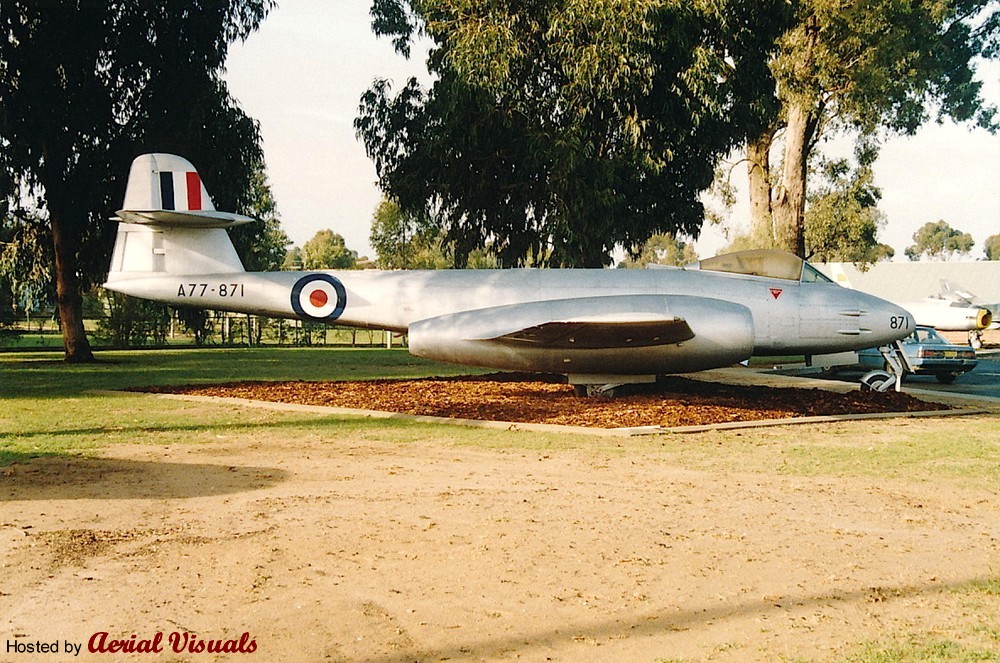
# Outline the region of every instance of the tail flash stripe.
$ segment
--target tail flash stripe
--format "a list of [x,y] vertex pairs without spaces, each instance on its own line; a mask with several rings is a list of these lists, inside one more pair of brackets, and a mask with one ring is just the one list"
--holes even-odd
[[173,173],[160,171],[159,174],[161,198],[161,208],[165,210],[175,210]]
[[198,172],[186,172],[187,199],[188,210],[202,210],[201,182]]

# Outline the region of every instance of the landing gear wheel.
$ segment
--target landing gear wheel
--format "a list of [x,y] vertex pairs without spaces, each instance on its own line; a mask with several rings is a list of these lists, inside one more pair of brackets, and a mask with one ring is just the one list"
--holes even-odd
[[870,371],[861,377],[861,385],[860,387],[862,391],[871,391],[884,392],[891,388],[895,383],[895,379],[888,373],[884,371]]
[[575,396],[583,398],[603,398],[608,399],[616,397],[621,391],[621,385],[585,384],[574,384],[573,387]]

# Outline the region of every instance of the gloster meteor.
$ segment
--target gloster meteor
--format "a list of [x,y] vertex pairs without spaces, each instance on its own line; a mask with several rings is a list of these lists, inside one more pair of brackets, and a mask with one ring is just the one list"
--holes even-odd
[[533,269],[394,271],[373,270],[246,272],[225,229],[251,220],[244,216],[216,211],[200,177],[190,162],[172,154],[145,154],[132,163],[106,289],[164,303],[406,333],[411,354],[447,362],[497,369],[565,374],[582,391],[594,392],[612,385],[649,381],[659,374],[682,373],[727,366],[758,356],[828,354],[890,344],[911,334],[914,322],[907,310],[876,297],[840,287],[797,256],[779,251],[747,251],[718,256],[681,268],[646,269]]

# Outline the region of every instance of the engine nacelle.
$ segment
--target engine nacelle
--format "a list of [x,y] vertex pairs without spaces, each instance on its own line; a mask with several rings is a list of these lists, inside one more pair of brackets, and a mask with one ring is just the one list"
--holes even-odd
[[923,301],[904,305],[912,314],[917,324],[928,326],[945,331],[969,331],[988,328],[992,322],[992,314],[988,309],[972,306],[955,306],[944,300],[929,299]]
[[[507,370],[568,374],[647,375],[695,371],[732,365],[750,357],[754,346],[754,328],[751,311],[742,305],[716,299],[679,295],[628,295],[542,301],[465,311],[419,321],[408,326],[409,348],[412,354],[440,361]],[[586,343],[575,344],[573,337],[561,338],[557,344],[534,339],[516,338],[519,332],[553,325],[570,325],[588,338]],[[637,324],[684,326],[687,334],[641,339],[632,338]],[[608,341],[599,341],[604,333]]]

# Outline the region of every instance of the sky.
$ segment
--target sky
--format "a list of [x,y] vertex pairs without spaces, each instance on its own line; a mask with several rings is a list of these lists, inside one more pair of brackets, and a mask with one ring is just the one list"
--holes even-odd
[[[389,79],[398,91],[410,76],[429,81],[420,52],[409,60],[395,53],[389,39],[375,37],[370,28],[369,0],[282,0],[246,43],[232,45],[225,76],[231,92],[246,112],[260,122],[268,174],[285,232],[299,247],[319,230],[328,228],[344,236],[347,246],[374,259],[368,238],[372,216],[381,199],[375,170],[353,128],[361,96],[377,78]],[[976,243],[970,257],[982,258],[984,239],[1000,230],[1000,138],[980,129],[930,123],[913,137],[892,138],[885,143],[875,167],[876,183],[884,193],[880,206],[888,220],[878,239],[894,247],[899,261],[917,229],[928,221],[946,220],[953,227],[972,235]],[[1000,66],[993,62],[979,69],[986,99],[1000,107]],[[725,247],[725,238],[718,229],[706,226],[696,247],[700,257],[709,257]],[[742,202],[732,212],[728,224],[736,229],[749,223],[748,206]],[[835,141],[824,149],[837,156],[850,154],[849,144]],[[733,173],[733,184],[745,186],[745,170],[738,166]]]

